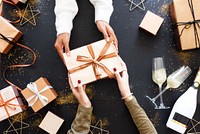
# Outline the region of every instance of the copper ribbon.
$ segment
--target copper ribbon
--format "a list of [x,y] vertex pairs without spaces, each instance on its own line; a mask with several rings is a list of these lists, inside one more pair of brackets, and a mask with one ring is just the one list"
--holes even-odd
[[[3,2],[7,3],[16,7],[18,15],[19,15],[19,18],[16,20],[12,21],[8,20],[8,22],[15,24],[20,22],[22,17],[22,13],[19,7],[16,5],[11,1],[7,0],[3,0]],[[1,14],[1,16],[2,16],[2,15]]]
[[29,51],[33,54],[33,61],[31,63],[27,64],[19,64],[11,65],[5,68],[4,72],[3,73],[3,77],[7,83],[14,86],[20,91],[21,91],[23,90],[8,80],[6,78],[6,73],[8,69],[16,68],[27,67],[28,67],[34,64],[36,60],[36,55],[34,51],[30,48],[19,43],[15,43],[15,42],[9,40],[7,37],[3,36],[2,35],[1,33],[0,35],[1,35],[3,40],[4,40],[10,44],[16,45],[15,44],[23,48],[28,50]]
[[100,62],[102,59],[106,59],[118,56],[119,55],[115,52],[105,55],[105,54],[113,41],[113,38],[110,38],[109,42],[106,43],[106,44],[100,53],[98,57],[99,58],[95,58],[95,55],[93,49],[91,45],[88,45],[87,48],[91,56],[92,57],[82,56],[78,55],[77,57],[77,61],[84,62],[86,62],[86,64],[84,64],[69,70],[68,71],[70,74],[75,72],[79,70],[81,70],[91,65],[92,65],[93,69],[95,75],[97,80],[100,79],[101,73],[100,75],[99,68],[99,67],[103,69],[110,79],[111,77],[112,79],[113,74],[104,64]]
[[200,47],[200,40],[197,28],[200,28],[200,24],[198,23],[200,23],[200,19],[197,20],[195,17],[194,7],[193,4],[192,0],[188,0],[188,4],[191,12],[192,13],[193,21],[183,22],[177,22],[176,25],[179,26],[184,25],[184,28],[182,29],[180,34],[179,37],[184,33],[182,32],[186,29],[188,29],[193,25],[194,27],[194,32],[195,40],[196,48]]
[[8,115],[9,118],[10,116],[10,115],[8,111],[8,107],[9,108],[14,111],[15,109],[16,111],[16,108],[12,106],[14,106],[24,107],[24,105],[13,104],[9,102],[11,101],[19,97],[20,96],[12,97],[14,98],[7,100],[5,103],[2,96],[0,93],[0,107],[4,107],[5,110],[7,115]]

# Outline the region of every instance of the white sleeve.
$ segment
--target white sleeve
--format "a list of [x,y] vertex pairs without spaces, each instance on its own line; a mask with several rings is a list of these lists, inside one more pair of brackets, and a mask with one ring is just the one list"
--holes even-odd
[[95,9],[95,22],[98,20],[102,20],[107,22],[109,23],[111,15],[112,15],[113,9],[112,0],[90,0],[90,1],[93,5]]
[[73,25],[73,20],[76,15],[78,11],[78,7],[76,1],[77,0],[55,0],[55,8],[54,10],[56,18],[55,23],[56,28],[57,32],[57,36],[58,35],[62,33],[71,33],[71,32]]

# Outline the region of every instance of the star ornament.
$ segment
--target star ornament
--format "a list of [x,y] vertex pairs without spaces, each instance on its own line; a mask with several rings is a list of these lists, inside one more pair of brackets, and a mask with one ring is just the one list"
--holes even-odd
[[140,2],[139,3],[133,2],[136,0],[129,0],[129,1],[131,4],[129,10],[132,11],[137,8],[138,8],[144,11],[145,9],[144,2],[147,0],[140,0]]
[[99,120],[96,124],[95,126],[91,125],[90,124],[91,129],[89,133],[90,134],[109,134],[109,131],[104,129],[103,128],[103,124],[102,120]]
[[35,17],[40,14],[40,11],[38,10],[34,10],[33,6],[30,5],[30,3],[28,3],[23,13],[22,18],[20,22],[20,24],[21,26],[27,23],[28,22],[34,26],[36,26],[36,21]]

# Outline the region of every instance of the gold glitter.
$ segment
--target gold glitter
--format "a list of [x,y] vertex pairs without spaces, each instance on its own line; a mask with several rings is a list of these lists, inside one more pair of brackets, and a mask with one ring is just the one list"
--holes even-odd
[[159,11],[163,16],[168,14],[169,10],[169,4],[165,2],[160,8]]
[[22,116],[22,120],[26,119],[28,116],[28,112],[24,111],[24,112],[18,114],[11,117],[12,120],[21,120],[21,116]]
[[190,62],[193,57],[194,59],[193,55],[194,57],[194,54],[187,52],[178,52],[177,55],[179,59],[181,62],[181,64],[186,65],[188,65]]

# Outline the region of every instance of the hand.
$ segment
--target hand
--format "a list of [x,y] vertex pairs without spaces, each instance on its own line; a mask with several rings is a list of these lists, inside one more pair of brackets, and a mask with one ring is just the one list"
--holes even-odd
[[69,43],[70,37],[69,33],[63,33],[58,35],[55,43],[54,46],[56,49],[58,53],[64,62],[64,58],[63,55],[64,51],[62,50],[66,50],[65,51],[68,56],[70,55]]
[[120,58],[121,59],[121,63],[123,70],[122,72],[118,72],[116,68],[113,69],[118,83],[119,88],[122,98],[126,98],[123,100],[127,101],[130,101],[133,97],[131,91],[130,92],[129,81],[129,77],[127,72],[127,68],[126,65],[122,59]]
[[104,39],[108,42],[109,41],[109,37],[112,36],[114,39],[114,44],[117,50],[118,50],[118,41],[115,34],[113,29],[112,28],[107,22],[101,20],[97,20],[99,21],[96,21],[97,29],[98,27],[99,31],[103,33]]
[[91,103],[85,91],[86,85],[82,85],[80,80],[78,80],[78,87],[76,88],[73,87],[72,84],[70,77],[67,79],[69,80],[69,84],[73,93],[78,100],[81,105],[87,108],[90,108],[91,107]]

